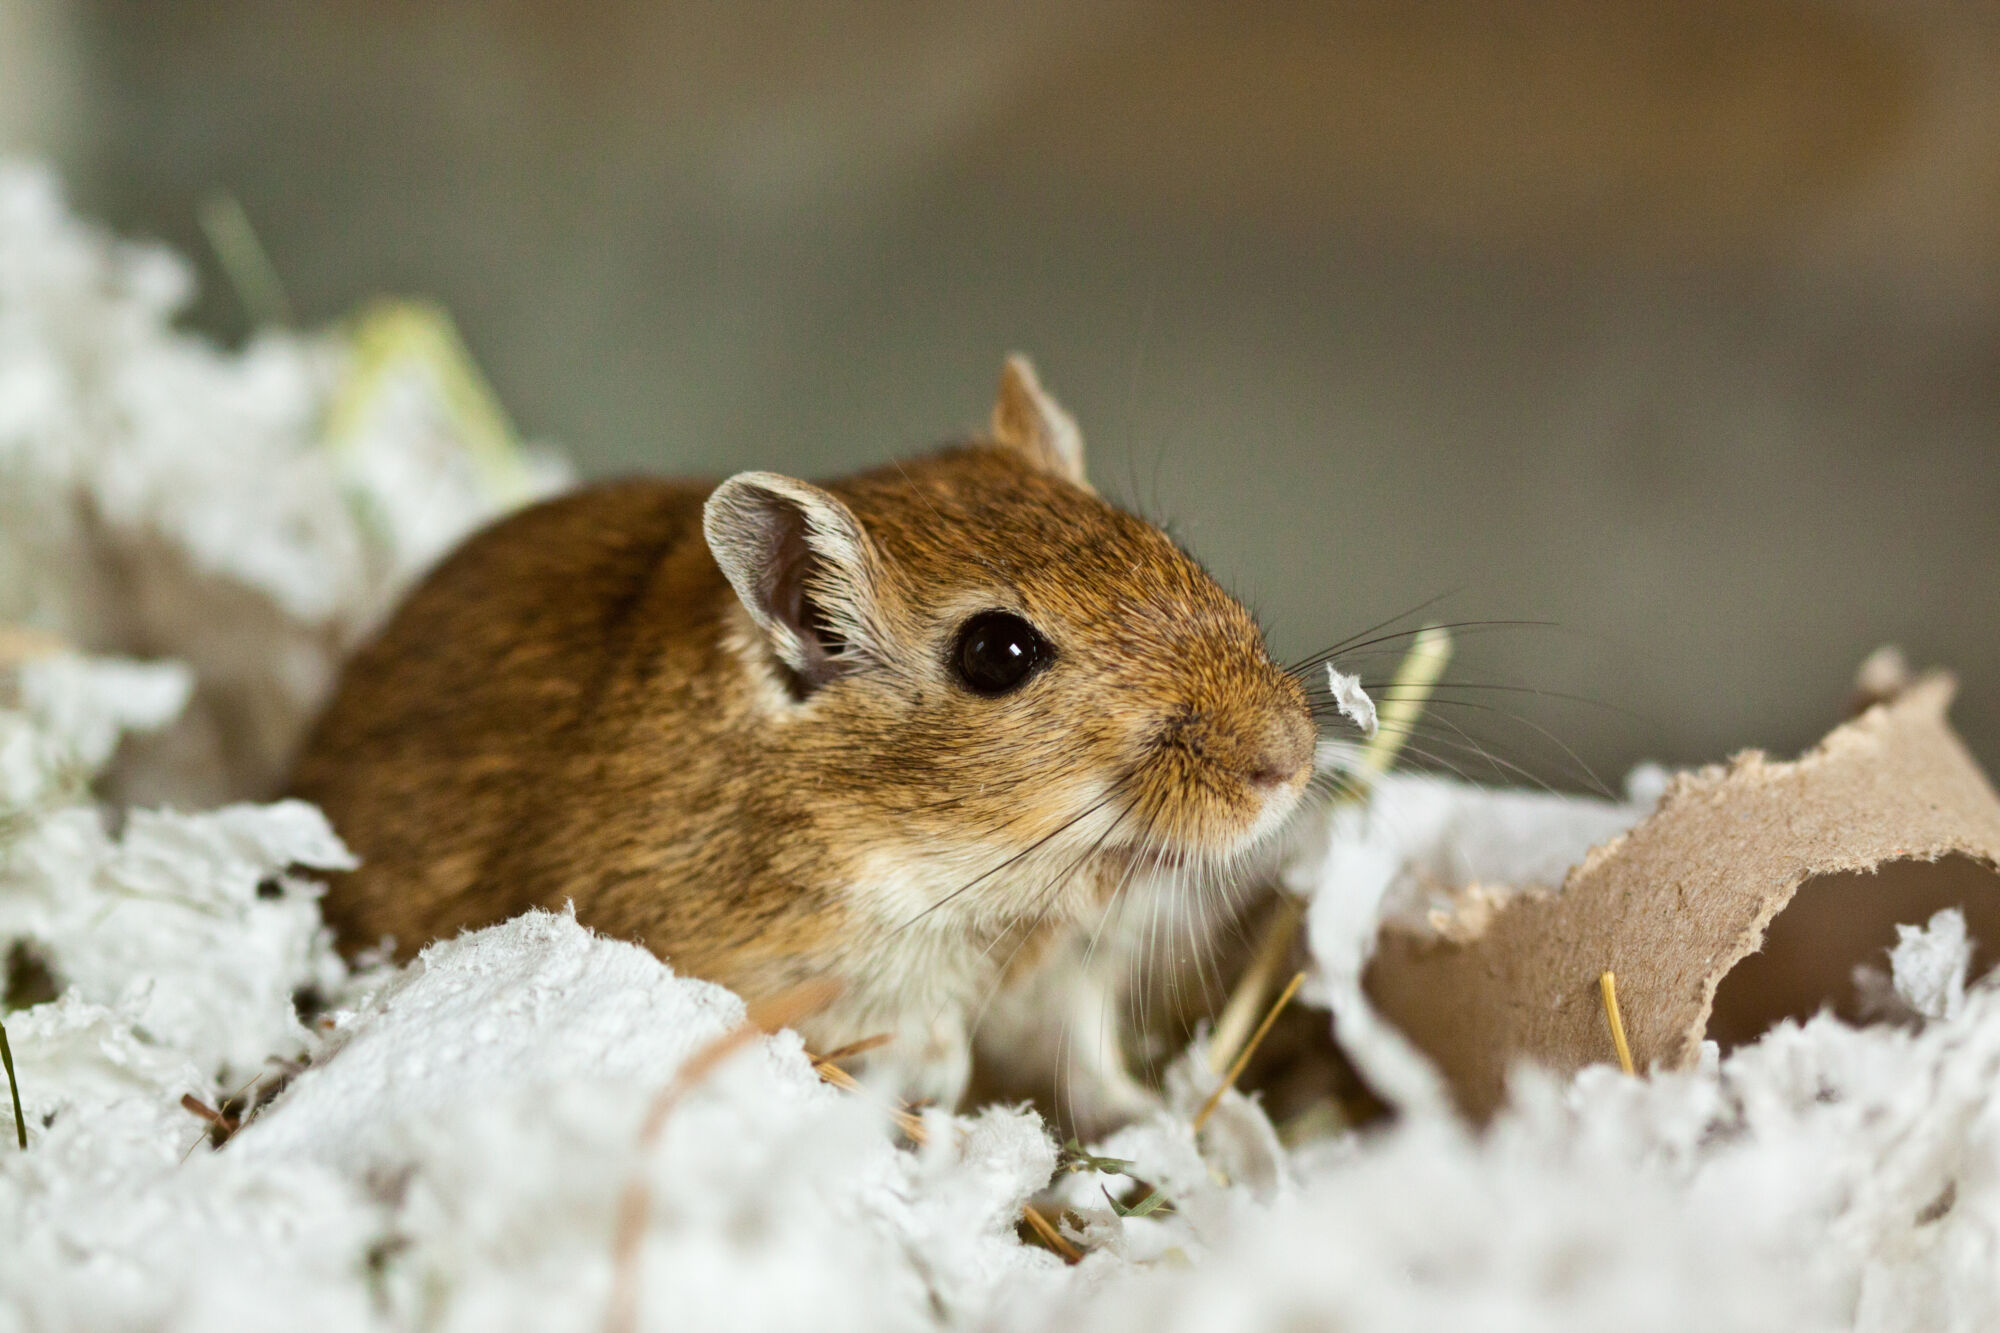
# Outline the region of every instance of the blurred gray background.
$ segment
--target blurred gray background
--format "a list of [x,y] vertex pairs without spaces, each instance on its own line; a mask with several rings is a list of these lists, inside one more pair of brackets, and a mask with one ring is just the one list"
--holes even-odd
[[1448,714],[1506,762],[1489,766],[1447,730],[1427,748],[1476,776],[1588,783],[1564,747],[1610,782],[1634,759],[1711,760],[1747,744],[1796,751],[1839,716],[1858,659],[1884,640],[1963,674],[1958,720],[1990,767],[2000,752],[2000,11],[1988,4],[1589,0],[1544,4],[1035,3],[983,9],[893,4],[388,3],[333,0],[157,5],[0,0],[0,144],[55,160],[83,210],[201,258],[207,289],[190,322],[230,341],[246,324],[196,225],[202,198],[225,190],[248,210],[304,323],[331,321],[375,293],[434,296],[450,309],[523,431],[565,445],[587,470],[836,472],[922,447],[982,422],[1002,352],[1026,349],[1085,426],[1099,483],[1174,530],[1259,611],[1282,655],[1301,655],[1444,592],[1430,618],[1554,620],[1468,639],[1454,678],[1578,694],[1595,703],[1468,689]]

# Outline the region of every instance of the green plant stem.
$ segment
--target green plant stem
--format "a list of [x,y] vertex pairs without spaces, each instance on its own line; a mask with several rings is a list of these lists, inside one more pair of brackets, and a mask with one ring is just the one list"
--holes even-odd
[[4,1024],[0,1024],[0,1064],[4,1064],[10,1094],[18,1144],[21,1150],[26,1150],[28,1143],[25,1118],[20,1098],[13,1059]]

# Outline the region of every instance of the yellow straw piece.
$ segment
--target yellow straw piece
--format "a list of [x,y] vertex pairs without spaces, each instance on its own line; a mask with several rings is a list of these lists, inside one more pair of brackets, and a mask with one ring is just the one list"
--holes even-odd
[[325,436],[335,451],[345,447],[362,429],[383,387],[398,370],[414,370],[428,377],[488,494],[501,503],[519,503],[531,494],[532,474],[513,427],[451,318],[441,307],[421,302],[384,300],[368,305],[349,331],[351,363],[329,406]]
[[1436,625],[1423,628],[1414,638],[1393,679],[1390,689],[1379,706],[1377,732],[1369,739],[1355,768],[1371,777],[1386,772],[1402,750],[1412,724],[1418,719],[1451,659],[1454,642],[1448,630]]
[[1305,911],[1305,904],[1299,899],[1281,895],[1253,959],[1219,1017],[1209,1043],[1208,1060],[1211,1073],[1220,1075],[1230,1066],[1248,1038],[1273,984],[1291,955],[1293,943]]
[[1599,978],[1603,1003],[1619,1065],[1625,1074],[1634,1075],[1636,1071],[1619,1008],[1614,973],[1610,970],[1604,970]]
[[[1365,797],[1371,779],[1390,769],[1451,659],[1453,642],[1449,631],[1440,626],[1427,626],[1416,635],[1378,709],[1378,728],[1366,744],[1351,773],[1357,780],[1351,781],[1345,800]],[[1291,950],[1304,915],[1304,903],[1284,895],[1265,930],[1253,960],[1217,1020],[1208,1049],[1210,1071],[1220,1073],[1235,1058]]]
[[294,314],[275,266],[239,200],[229,194],[214,194],[201,201],[197,219],[252,325],[259,327],[291,325]]
[[1024,1205],[1022,1209],[1023,1220],[1029,1225],[1048,1247],[1056,1252],[1069,1264],[1079,1263],[1084,1256],[1050,1221],[1031,1205]]
[[1221,1082],[1205,1101],[1192,1122],[1193,1129],[1198,1135],[1218,1106],[1224,1093],[1235,1084],[1278,1016],[1296,993],[1306,978],[1306,972],[1297,972],[1267,1013]]

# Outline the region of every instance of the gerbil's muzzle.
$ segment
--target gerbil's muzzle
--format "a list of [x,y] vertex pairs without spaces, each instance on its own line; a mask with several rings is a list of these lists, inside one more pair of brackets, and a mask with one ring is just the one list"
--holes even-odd
[[1226,851],[1287,813],[1311,777],[1315,734],[1304,692],[1291,679],[1280,676],[1259,688],[1215,695],[1185,708],[1169,722],[1160,739],[1176,789],[1158,793],[1159,830],[1197,845]]

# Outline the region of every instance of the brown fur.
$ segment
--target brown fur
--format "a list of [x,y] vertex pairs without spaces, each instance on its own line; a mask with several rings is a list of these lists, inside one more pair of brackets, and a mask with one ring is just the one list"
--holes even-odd
[[[853,561],[817,560],[810,595],[848,643],[834,678],[810,690],[730,584],[703,536],[704,485],[634,480],[585,489],[512,516],[472,538],[427,579],[353,661],[296,766],[295,791],[321,805],[364,860],[329,893],[327,916],[350,948],[392,935],[404,956],[438,936],[566,902],[595,930],[644,942],[680,969],[758,996],[809,976],[833,975],[848,993],[808,1036],[845,1040],[884,1026],[941,1044],[930,1056],[961,1062],[965,1010],[1123,880],[1146,849],[1213,862],[1229,857],[1295,800],[1310,771],[1313,732],[1301,688],[1272,665],[1251,617],[1158,529],[1104,502],[1082,486],[1079,441],[1058,436],[1067,421],[1020,367],[1009,374],[993,439],[813,489],[775,478],[858,527]],[[1015,693],[986,699],[958,685],[947,663],[966,617],[994,607],[1023,614],[1055,645],[1055,661]],[[912,1083],[953,1097],[963,1070]]]

